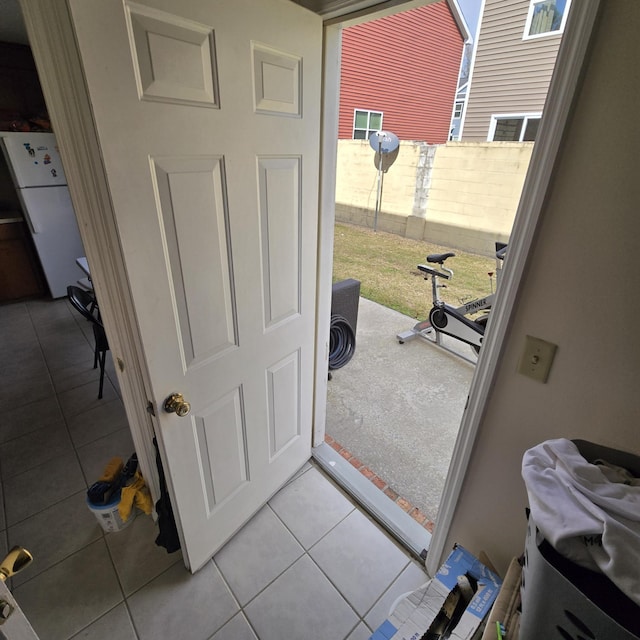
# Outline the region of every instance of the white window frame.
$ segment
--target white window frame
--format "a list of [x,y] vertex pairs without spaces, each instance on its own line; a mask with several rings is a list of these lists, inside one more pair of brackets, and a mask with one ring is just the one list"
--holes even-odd
[[523,118],[523,125],[520,133],[520,137],[519,141],[522,141],[522,137],[526,129],[526,124],[529,119],[542,119],[542,112],[529,112],[527,113],[516,113],[496,114],[492,114],[488,133],[487,140],[493,142],[498,119],[510,119]]
[[523,40],[535,39],[547,37],[549,36],[562,34],[564,31],[572,0],[566,0],[565,10],[558,30],[551,31],[530,35],[529,34],[533,17],[535,5],[545,1],[543,0],[530,0],[528,12],[523,35]]
[[[448,141],[458,141],[461,139],[462,127],[462,120],[466,104],[466,97],[461,99],[456,99],[454,102],[451,121],[450,124],[450,129],[448,139]],[[455,121],[458,121],[458,131],[454,136]],[[460,111],[459,115],[456,115],[456,105],[460,107],[459,111]]]
[[[355,138],[355,134],[356,130],[361,131],[365,130],[369,133],[363,140],[368,140],[370,135],[374,132],[383,130],[383,123],[384,115],[383,111],[379,110],[359,108],[355,108],[353,115],[352,139],[361,139],[359,138]],[[356,114],[359,112],[367,113],[367,128],[356,127]],[[372,114],[380,114],[380,129],[373,129],[369,126]]]

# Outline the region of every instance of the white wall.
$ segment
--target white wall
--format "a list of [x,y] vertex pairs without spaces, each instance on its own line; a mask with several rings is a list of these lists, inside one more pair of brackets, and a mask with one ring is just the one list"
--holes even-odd
[[[521,455],[528,447],[554,437],[581,438],[640,454],[640,335],[637,330],[640,315],[640,172],[637,159],[640,142],[637,107],[640,102],[640,84],[636,70],[640,54],[637,27],[640,22],[640,3],[635,0],[603,0],[583,83],[578,95],[523,282],[486,414],[482,422],[446,546],[458,542],[475,552],[486,551],[501,572],[512,556],[522,553],[525,533],[526,492],[520,474]],[[515,373],[526,333],[557,343],[558,349],[548,382],[545,386]]]

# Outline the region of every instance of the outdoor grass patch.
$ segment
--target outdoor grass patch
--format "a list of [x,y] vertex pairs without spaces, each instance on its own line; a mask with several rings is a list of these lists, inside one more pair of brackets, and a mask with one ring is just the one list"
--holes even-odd
[[[334,282],[353,277],[361,282],[361,296],[415,318],[425,319],[431,307],[431,284],[417,269],[418,263],[426,263],[427,254],[452,251],[457,255],[447,260],[446,265],[454,270],[454,277],[440,293],[442,299],[455,306],[492,292],[488,272],[495,272],[495,260],[487,257],[466,253],[441,246],[405,238],[392,234],[340,223],[335,225],[333,275]],[[495,274],[492,282],[495,289]]]

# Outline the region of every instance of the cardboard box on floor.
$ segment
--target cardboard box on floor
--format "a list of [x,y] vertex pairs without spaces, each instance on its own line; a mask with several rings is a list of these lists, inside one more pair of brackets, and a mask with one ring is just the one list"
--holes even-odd
[[520,594],[520,589],[522,570],[521,566],[517,558],[513,558],[509,567],[499,594],[488,617],[485,631],[482,636],[482,640],[496,640],[497,635],[496,622],[502,623],[505,629],[504,638],[517,639],[519,635],[519,625],[521,601]]
[[456,587],[460,576],[465,576],[473,583],[477,583],[477,590],[448,636],[449,640],[472,640],[479,635],[482,623],[494,603],[502,583],[500,578],[463,547],[457,544],[434,578],[427,583],[424,587],[413,592],[399,602],[389,616],[371,636],[369,640],[421,640],[437,620],[445,603]]

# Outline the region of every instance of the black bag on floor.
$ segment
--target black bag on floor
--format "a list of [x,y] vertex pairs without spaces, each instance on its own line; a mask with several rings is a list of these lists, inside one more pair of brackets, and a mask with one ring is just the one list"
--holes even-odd
[[161,495],[155,506],[158,517],[159,534],[155,541],[156,545],[164,547],[168,553],[172,553],[180,549],[181,547],[176,524],[169,496],[167,489],[165,477],[156,438],[154,437],[153,442],[156,449],[156,462],[158,470]]

